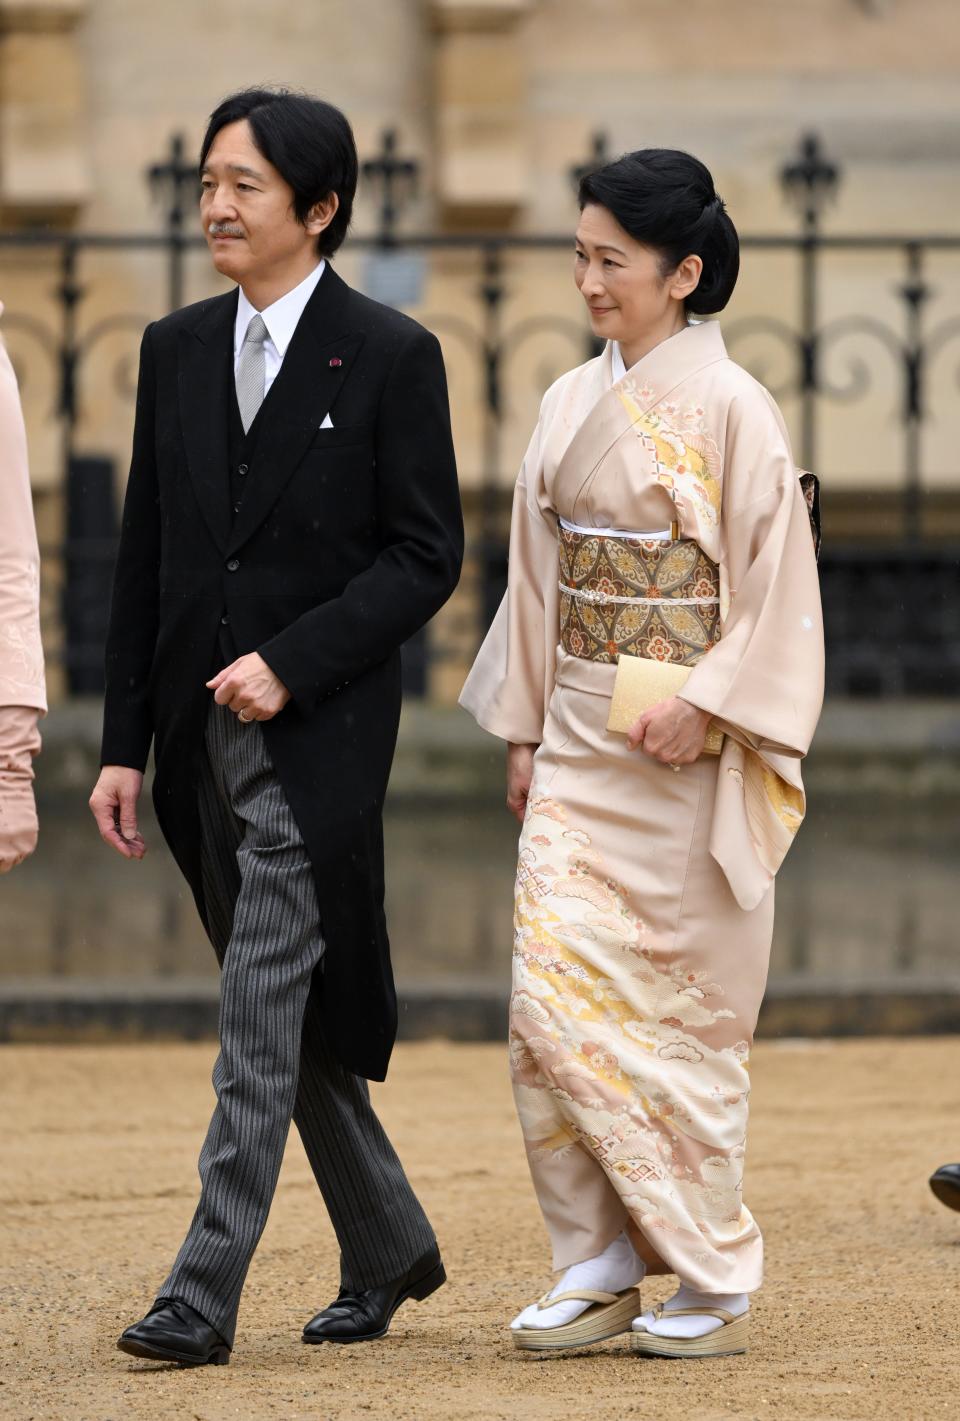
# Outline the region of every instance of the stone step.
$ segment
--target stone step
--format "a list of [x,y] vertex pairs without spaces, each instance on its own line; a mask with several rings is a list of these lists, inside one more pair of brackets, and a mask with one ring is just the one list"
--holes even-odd
[[[217,1032],[218,984],[201,979],[127,983],[75,979],[67,983],[42,979],[0,984],[0,1042],[87,1042],[127,1039],[215,1040]],[[960,1032],[960,973],[951,981],[880,979],[868,983],[784,978],[771,984],[760,1017],[757,1035],[766,1038],[930,1035]],[[401,1040],[421,1040],[435,1037],[457,1041],[505,1041],[508,995],[505,986],[479,977],[456,981],[399,986],[399,1035]]]

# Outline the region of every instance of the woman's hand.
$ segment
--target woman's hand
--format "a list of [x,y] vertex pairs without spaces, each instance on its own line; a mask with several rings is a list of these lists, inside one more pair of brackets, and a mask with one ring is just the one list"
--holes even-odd
[[628,749],[633,750],[640,745],[645,753],[665,764],[676,766],[695,762],[702,753],[711,715],[678,697],[674,696],[662,701],[643,714],[630,729],[627,736]]
[[509,743],[507,751],[507,806],[522,825],[525,815],[526,805],[533,774],[533,760],[537,746],[533,744],[517,744]]

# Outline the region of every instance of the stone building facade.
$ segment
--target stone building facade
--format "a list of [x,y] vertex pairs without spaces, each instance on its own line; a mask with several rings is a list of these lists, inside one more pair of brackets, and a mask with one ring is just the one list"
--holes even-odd
[[[741,233],[793,234],[799,223],[776,178],[803,133],[815,130],[843,175],[822,230],[866,236],[960,234],[960,37],[955,0],[588,0],[228,0],[166,0],[163,5],[130,5],[127,0],[0,0],[0,233],[163,234],[164,210],[143,176],[178,131],[195,151],[207,114],[224,92],[253,83],[280,83],[322,94],[348,111],[362,156],[374,155],[387,128],[420,167],[418,187],[401,208],[398,233],[572,235],[575,217],[569,169],[587,157],[594,133],[604,132],[611,153],[649,144],[687,148],[707,161]],[[447,354],[462,479],[473,527],[491,483],[507,492],[546,382],[584,356],[585,328],[564,245],[508,251],[500,272],[501,406],[494,439],[484,389],[483,252],[477,244],[431,249],[406,272],[410,312],[438,330]],[[816,296],[824,318],[851,323],[848,336],[839,331],[825,374],[839,398],[824,402],[817,443],[819,466],[855,523],[862,495],[895,497],[902,474],[902,364],[887,338],[857,327],[864,319],[900,338],[905,329],[906,251],[857,248],[823,255]],[[112,459],[119,493],[129,444],[138,327],[167,309],[164,252],[134,246],[83,251],[78,255],[76,317],[79,347],[73,451]],[[22,376],[41,538],[52,550],[63,537],[64,429],[56,408],[62,277],[57,248],[0,246],[0,298],[7,304],[6,337]],[[960,313],[960,249],[923,253],[924,315],[945,332],[927,372],[921,477],[946,518],[960,484],[955,380],[960,344],[950,347],[949,320]],[[768,317],[792,324],[801,298],[798,252],[746,249],[740,288],[727,318],[743,329],[737,355],[775,388],[796,431],[801,407],[791,388],[791,347],[763,327]],[[457,685],[473,632],[475,591],[469,575],[444,624],[456,653],[436,666],[431,689],[448,700]],[[349,242],[338,263],[347,279],[376,288],[390,273]],[[222,289],[200,249],[186,258],[185,301]],[[377,184],[362,185],[354,231],[371,234],[378,228]],[[51,653],[59,646],[56,558],[51,558],[46,619]]]

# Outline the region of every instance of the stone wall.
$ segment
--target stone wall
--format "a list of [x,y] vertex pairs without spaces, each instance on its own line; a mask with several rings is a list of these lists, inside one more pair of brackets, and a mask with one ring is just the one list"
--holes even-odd
[[[707,161],[741,231],[793,232],[797,225],[775,179],[802,132],[816,128],[844,175],[826,230],[865,233],[957,231],[960,37],[954,0],[692,0],[680,8],[666,0],[288,0],[171,0],[150,7],[121,0],[0,0],[0,220],[8,231],[40,221],[64,231],[157,232],[164,218],[143,177],[177,130],[195,150],[208,112],[226,91],[246,84],[281,82],[321,93],[350,113],[362,154],[375,152],[384,127],[397,127],[404,149],[423,164],[419,192],[403,213],[403,230],[572,232],[575,217],[568,169],[587,155],[592,133],[605,129],[613,152],[644,144],[687,147]],[[77,450],[114,458],[120,485],[128,453],[138,328],[165,310],[164,264],[158,253],[103,252],[81,258],[80,330],[126,317],[98,340],[82,370]],[[568,323],[570,334],[528,339],[511,360],[498,472],[505,488],[513,479],[545,382],[581,357],[582,312],[564,252],[533,252],[510,260],[504,318],[508,330],[548,311]],[[840,403],[825,410],[820,467],[836,489],[890,489],[898,476],[900,434],[898,370],[881,342],[869,341],[834,351],[830,374],[846,381],[854,353],[864,362],[870,390],[855,407]],[[453,322],[481,327],[480,265],[474,252],[433,258],[415,314],[437,326],[447,354],[463,486],[476,491],[484,471],[483,416],[477,355],[454,333]],[[55,367],[34,337],[11,322],[7,338],[22,374],[41,531],[55,543],[61,523],[62,434],[55,413]],[[821,306],[831,316],[865,312],[900,328],[903,267],[899,256],[851,254],[825,262]],[[958,489],[955,360],[932,366],[924,467],[931,487]],[[793,319],[799,298],[796,261],[792,254],[750,254],[728,320],[769,312]],[[0,300],[58,331],[57,272],[46,254],[0,251]],[[931,261],[931,322],[960,309],[960,255],[944,254]],[[783,349],[759,341],[741,355],[774,386],[788,371]],[[189,258],[186,300],[222,289],[201,252]],[[375,229],[375,194],[361,190],[355,229]],[[347,248],[339,265],[348,280],[363,282],[363,262]],[[797,428],[797,402],[786,400],[784,413]]]

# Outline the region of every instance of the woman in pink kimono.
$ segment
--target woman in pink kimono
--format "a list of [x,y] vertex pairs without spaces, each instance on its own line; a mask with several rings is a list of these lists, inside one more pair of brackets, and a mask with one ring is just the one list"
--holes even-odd
[[[776,872],[805,812],[799,765],[813,735],[822,699],[822,624],[810,518],[780,413],[767,391],[728,358],[717,322],[690,319],[725,307],[738,274],[738,238],[705,166],[682,152],[644,149],[607,165],[581,182],[574,274],[604,351],[550,387],[516,485],[507,594],[463,690],[462,703],[485,729],[507,741],[508,804],[520,820],[510,1049],[515,1093],[534,1184],[553,1246],[557,1285],[511,1324],[517,1346],[536,1349],[582,1345],[633,1329],[638,1350],[648,1355],[717,1356],[746,1350],[750,1295],[762,1282],[762,1237],[742,1198],[750,1047],[767,974]],[[606,728],[616,679],[638,670],[679,676],[679,692],[651,698],[622,735]],[[636,1290],[645,1273],[675,1273],[680,1289],[662,1307],[644,1313]]]
[[34,799],[32,760],[41,746],[37,720],[46,710],[44,673],[39,624],[39,559],[27,463],[26,440],[16,378],[5,347],[0,337],[0,874],[9,871],[33,851],[37,841],[37,819]]

